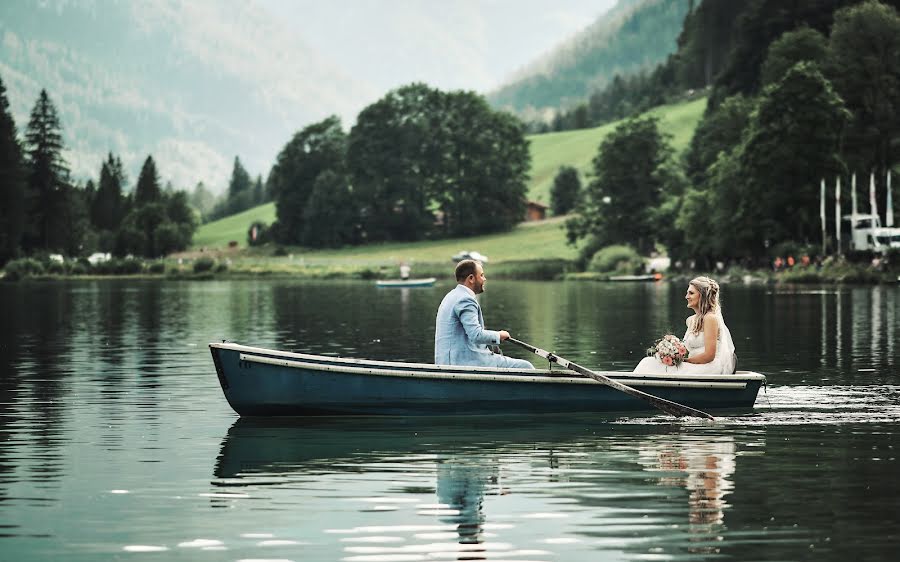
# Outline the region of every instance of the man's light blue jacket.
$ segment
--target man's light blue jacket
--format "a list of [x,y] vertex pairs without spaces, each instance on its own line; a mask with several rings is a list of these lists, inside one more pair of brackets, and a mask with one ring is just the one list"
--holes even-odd
[[516,368],[534,368],[530,362],[493,353],[486,346],[500,344],[499,332],[485,329],[482,312],[473,292],[462,284],[458,285],[446,295],[439,306],[436,318],[435,343],[435,365],[463,365]]

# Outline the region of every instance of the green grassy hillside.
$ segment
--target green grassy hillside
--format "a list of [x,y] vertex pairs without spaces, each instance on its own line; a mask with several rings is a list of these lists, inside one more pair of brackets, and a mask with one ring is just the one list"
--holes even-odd
[[[532,161],[531,176],[529,187],[529,198],[546,204],[550,203],[550,190],[556,174],[562,165],[570,165],[579,170],[584,184],[588,173],[592,172],[592,161],[602,140],[619,125],[618,121],[594,128],[530,136]],[[681,154],[687,147],[694,130],[702,116],[706,106],[706,97],[689,102],[664,106],[653,109],[647,114],[657,116],[660,120],[660,127],[662,131],[671,135],[671,143],[677,154]]]
[[[504,254],[507,245],[512,249],[519,248],[518,255],[522,255],[521,248],[539,248],[545,253],[535,257],[567,257],[575,251],[565,245],[564,234],[559,223],[552,226],[533,228],[523,227],[506,234],[455,241],[427,242],[412,244],[393,244],[383,247],[378,245],[328,252],[316,252],[315,255],[354,256],[358,258],[364,255],[379,259],[398,253],[409,252],[403,255],[403,259],[418,259],[418,247],[427,255],[434,256],[465,249],[473,249],[489,256]],[[582,174],[583,183],[587,183],[592,161],[601,142],[619,123],[615,122],[596,128],[529,136],[532,164],[528,198],[548,204],[551,185],[560,166],[569,165],[576,167]],[[236,241],[245,248],[247,231],[251,223],[258,220],[270,225],[275,219],[275,208],[272,202],[229,217],[200,226],[193,240],[193,248],[226,247],[229,241]],[[648,113],[659,117],[661,129],[672,136],[671,142],[678,155],[684,151],[706,106],[706,98],[657,108]],[[526,233],[535,238],[519,240]]]
[[275,204],[270,202],[201,226],[193,237],[193,247],[197,248],[208,247],[222,247],[227,246],[229,241],[237,241],[241,247],[246,246],[247,232],[251,224],[256,221],[260,221],[266,224],[272,224],[276,219]]
[[438,240],[419,242],[375,244],[330,250],[305,251],[300,255],[308,263],[334,265],[348,264],[363,265],[377,265],[407,261],[414,263],[450,263],[450,257],[463,250],[475,250],[487,256],[492,264],[510,261],[540,259],[574,259],[578,253],[576,249],[567,245],[564,227],[564,216],[544,221],[521,224],[509,232],[458,239]]

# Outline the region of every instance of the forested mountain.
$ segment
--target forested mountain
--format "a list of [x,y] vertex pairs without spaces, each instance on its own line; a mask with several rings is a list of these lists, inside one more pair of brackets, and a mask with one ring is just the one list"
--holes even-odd
[[594,163],[594,180],[588,185],[568,234],[574,239],[591,236],[597,247],[612,243],[635,244],[644,251],[663,243],[672,257],[707,264],[730,261],[746,265],[770,263],[775,256],[847,252],[848,224],[818,210],[826,183],[829,201],[850,199],[848,186],[855,175],[870,177],[874,202],[869,208],[880,215],[885,209],[890,176],[900,157],[900,0],[749,0],[741,2],[706,0],[692,10],[678,39],[679,50],[651,72],[632,76],[599,92],[557,121],[566,128],[581,128],[618,114],[629,115],[693,88],[710,87],[709,103],[682,161],[671,160],[671,150],[652,119],[630,118],[605,140]]
[[676,50],[676,40],[681,32],[685,16],[694,4],[694,0],[621,0],[612,10],[600,17],[583,31],[540,59],[522,69],[512,82],[489,95],[488,100],[496,106],[511,109],[528,119],[536,118],[548,109],[564,108],[585,100],[594,91],[602,88],[611,81],[616,74],[625,75],[651,69]]
[[152,152],[163,180],[172,180],[176,187],[191,188],[202,179],[214,192],[225,190],[234,157],[238,154],[252,176],[267,173],[273,156],[285,139],[302,126],[333,113],[352,116],[359,108],[360,90],[373,99],[379,92],[342,72],[298,38],[297,34],[253,2],[193,2],[180,0],[130,1],[120,2],[3,2],[0,6],[0,76],[5,84],[11,111],[19,128],[23,128],[42,87],[57,105],[64,136],[64,155],[75,179],[95,177],[108,151],[120,156],[129,176],[126,188],[131,188],[145,156]]

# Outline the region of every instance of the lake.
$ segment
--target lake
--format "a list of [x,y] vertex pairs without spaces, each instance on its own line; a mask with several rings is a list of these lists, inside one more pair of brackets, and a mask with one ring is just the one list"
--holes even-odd
[[[900,551],[900,287],[801,287],[723,286],[724,315],[734,337],[741,368],[765,373],[769,379],[753,410],[718,417],[716,421],[678,420],[652,411],[619,415],[440,417],[426,420],[397,418],[239,419],[223,398],[206,344],[224,339],[257,346],[348,357],[431,362],[433,355],[434,314],[450,282],[420,289],[377,289],[369,282],[97,280],[0,285],[0,551],[0,560],[294,560],[368,562],[452,560],[552,561],[659,560],[887,560]],[[487,292],[480,297],[488,326],[598,370],[631,370],[654,339],[668,331],[683,335],[686,310],[682,285],[492,281],[488,268]],[[544,366],[537,357],[505,345],[504,352]]]

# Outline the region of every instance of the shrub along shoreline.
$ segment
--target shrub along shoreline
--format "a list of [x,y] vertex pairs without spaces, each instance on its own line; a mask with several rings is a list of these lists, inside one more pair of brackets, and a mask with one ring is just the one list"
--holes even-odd
[[[2,272],[1,281],[92,279],[117,278],[142,278],[186,280],[277,278],[308,280],[338,279],[349,280],[373,280],[398,278],[397,264],[372,265],[364,262],[306,263],[274,258],[237,259],[205,257],[194,259],[145,260],[137,258],[117,258],[94,264],[83,259],[60,262],[44,257],[22,258],[8,262]],[[748,269],[736,266],[715,272],[698,272],[687,270],[670,270],[663,274],[662,281],[685,283],[695,276],[709,274],[723,283],[766,284],[896,284],[900,279],[900,263],[883,263],[876,267],[869,263],[855,263],[842,259],[828,258],[819,266],[800,266],[776,272],[769,269]],[[505,261],[487,264],[488,275],[493,279],[587,282],[606,282],[613,276],[635,271],[614,271],[603,273],[579,271],[577,260],[556,259]],[[413,278],[435,277],[442,280],[452,281],[453,263],[449,262],[414,262]]]

